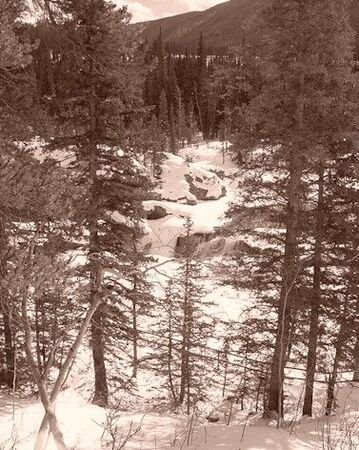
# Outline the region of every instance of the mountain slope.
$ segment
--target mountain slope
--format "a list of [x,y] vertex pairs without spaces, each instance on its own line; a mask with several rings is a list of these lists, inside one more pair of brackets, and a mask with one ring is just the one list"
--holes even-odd
[[[161,30],[164,41],[168,43],[172,50],[187,49],[192,51],[196,49],[200,33],[203,33],[207,47],[211,50],[221,51],[231,46],[236,46],[240,41],[243,29],[249,21],[255,20],[258,15],[260,9],[263,8],[268,0],[231,0],[200,12],[191,12],[148,22],[144,24],[144,36],[149,42],[153,42]],[[358,34],[359,30],[359,0],[352,0],[350,8],[350,12],[354,29]],[[359,55],[359,45],[357,41],[356,49],[356,54]]]
[[[164,41],[172,44],[175,43],[184,48],[195,49],[201,32],[205,35],[206,45],[210,48],[225,48],[239,42],[243,26],[255,15],[259,2],[256,0],[233,0],[217,5],[207,10],[199,12],[191,12],[149,22],[145,24],[144,36],[151,42],[156,38],[161,30]],[[264,4],[263,0],[259,3]]]

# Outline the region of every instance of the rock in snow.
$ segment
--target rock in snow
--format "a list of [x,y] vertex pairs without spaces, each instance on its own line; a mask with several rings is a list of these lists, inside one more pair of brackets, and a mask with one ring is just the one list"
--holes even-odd
[[159,205],[154,205],[152,209],[148,211],[147,211],[146,215],[148,220],[156,220],[161,219],[167,216],[168,214],[165,208]]
[[187,217],[193,222],[191,234],[197,236],[193,239],[199,244],[207,241],[224,221],[224,215],[232,199],[231,176],[237,169],[234,163],[227,157],[223,160],[222,149],[222,144],[218,142],[205,143],[197,147],[187,147],[181,150],[178,155],[166,153],[166,158],[162,165],[160,185],[157,192],[160,199],[144,202],[149,227],[152,231],[144,239],[145,244],[153,254],[168,257],[172,257],[185,234],[184,228]]
[[222,180],[213,172],[202,167],[197,163],[190,163],[180,156],[167,153],[165,155],[166,158],[162,166],[161,185],[159,192],[162,199],[172,201],[186,200],[187,204],[196,204],[198,200],[216,200],[220,198],[224,195],[225,191]]

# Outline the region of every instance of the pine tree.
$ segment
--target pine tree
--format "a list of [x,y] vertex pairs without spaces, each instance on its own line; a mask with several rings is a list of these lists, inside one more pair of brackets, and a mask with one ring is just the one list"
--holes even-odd
[[163,152],[167,150],[167,138],[169,133],[168,112],[168,104],[166,94],[164,88],[161,92],[159,106],[159,118],[158,118],[161,131],[162,134],[161,139],[161,151]]
[[[351,113],[351,104],[348,100],[347,91],[350,81],[350,42],[351,36],[347,19],[347,5],[328,3],[325,8],[315,2],[307,2],[304,6],[295,1],[285,2],[275,1],[261,13],[259,25],[263,33],[263,48],[265,54],[258,52],[263,80],[261,92],[254,98],[245,112],[239,137],[251,147],[266,145],[266,168],[272,162],[272,172],[278,171],[276,190],[285,198],[285,208],[280,197],[275,196],[281,206],[282,222],[286,229],[281,265],[278,298],[278,318],[269,389],[268,411],[281,417],[283,413],[283,393],[284,369],[292,337],[291,330],[295,324],[298,298],[297,294],[304,264],[300,261],[301,212],[303,208],[302,198],[305,187],[303,183],[303,172],[309,159],[313,157],[310,148],[329,145],[333,138],[348,131],[348,119]],[[271,184],[259,181],[264,191],[269,189]],[[301,36],[311,36],[306,46]],[[251,155],[263,160],[258,150]],[[323,32],[319,35],[317,31],[319,24]],[[270,233],[264,233],[263,238],[267,238]]]
[[183,106],[183,102],[181,96],[179,98],[178,112],[177,123],[177,136],[179,141],[182,148],[185,146],[186,137],[186,122],[185,111]]
[[214,62],[214,71],[211,82],[213,87],[218,93],[216,121],[216,130],[221,130],[221,135],[226,137],[226,139],[235,139],[236,134],[240,131],[242,112],[253,98],[260,92],[261,82],[261,75],[258,69],[254,51],[249,44],[244,44],[237,48],[231,49],[227,58]]
[[163,90],[167,93],[168,83],[168,74],[166,62],[166,54],[163,41],[162,35],[162,31],[161,29],[157,41],[155,45],[156,47],[156,55],[158,59],[158,84],[157,86],[158,92],[157,99]]
[[[89,238],[84,249],[88,254],[87,274],[88,278],[88,303],[97,306],[91,321],[91,344],[94,362],[95,384],[94,403],[105,406],[108,401],[108,380],[106,364],[107,326],[109,308],[107,298],[117,294],[107,289],[106,270],[110,270],[121,278],[128,269],[132,248],[129,244],[133,239],[134,229],[138,240],[142,231],[134,225],[144,214],[142,203],[151,188],[144,170],[139,163],[140,157],[133,151],[131,134],[136,130],[138,117],[142,115],[142,63],[136,29],[129,27],[129,16],[126,9],[115,9],[114,4],[101,0],[82,0],[78,2],[65,2],[61,5],[67,18],[63,27],[64,51],[73,50],[77,57],[65,59],[66,64],[60,64],[58,69],[61,73],[56,90],[58,96],[50,100],[50,107],[53,107],[59,128],[56,137],[50,142],[50,148],[61,149],[72,152],[73,161],[69,168],[78,174],[78,183],[86,187],[83,198],[76,204],[78,224],[88,230]],[[76,37],[76,46],[72,48],[72,37]]]
[[[136,379],[140,368],[140,349],[142,341],[146,341],[146,336],[143,336],[144,328],[141,324],[146,320],[153,316],[154,302],[154,298],[151,292],[151,285],[147,278],[146,270],[152,261],[151,256],[146,256],[142,245],[139,239],[142,235],[142,225],[140,220],[135,223],[133,230],[131,244],[132,252],[129,258],[128,268],[124,267],[124,280],[118,280],[117,273],[112,277],[110,287],[112,292],[109,298],[108,313],[108,318],[106,324],[106,334],[108,343],[107,350],[111,355],[118,355],[119,351],[127,357],[132,370],[130,376]],[[119,360],[115,357],[112,362],[113,370],[112,382],[118,384],[122,387],[126,373],[123,369],[119,371],[116,363]],[[131,349],[129,353],[124,344],[127,340],[131,342]],[[127,358],[123,359],[124,366]]]
[[208,318],[204,313],[203,309],[204,303],[200,304],[205,292],[203,284],[201,282],[201,269],[200,265],[193,257],[190,237],[193,223],[188,218],[185,225],[186,241],[180,252],[181,263],[178,272],[177,277],[180,288],[178,294],[181,300],[181,317],[180,334],[181,338],[180,357],[180,376],[178,398],[178,404],[186,404],[187,414],[190,414],[191,408],[195,403],[195,399],[201,395],[201,381],[196,379],[200,374],[200,370],[198,373],[198,366],[202,362],[191,356],[202,342],[207,342],[213,323],[207,322]]
[[186,136],[188,144],[192,144],[194,140],[194,138],[197,132],[197,126],[194,114],[194,108],[192,99],[191,99],[188,106],[188,110],[186,120],[187,124],[186,131]]
[[194,95],[195,99],[195,103],[197,110],[201,132],[206,139],[208,134],[207,105],[207,79],[206,75],[207,69],[207,56],[205,52],[205,48],[204,43],[203,34],[201,33],[198,45],[197,66],[197,76],[195,90]]
[[25,205],[30,187],[31,170],[26,173],[26,167],[31,159],[20,153],[14,144],[15,140],[28,139],[33,136],[35,122],[32,115],[36,109],[33,103],[33,77],[29,68],[31,64],[31,47],[20,39],[17,20],[25,8],[25,3],[21,1],[13,1],[1,0],[0,5],[0,113],[1,117],[0,132],[0,147],[1,151],[0,164],[0,240],[1,244],[0,255],[0,324],[1,334],[0,343],[4,372],[0,374],[0,382],[13,388],[15,356],[14,327],[12,316],[12,301],[7,290],[5,281],[8,272],[10,259],[13,252],[12,238],[17,227],[14,223],[18,218],[18,209]]
[[318,168],[318,195],[316,211],[315,238],[313,261],[313,283],[311,303],[310,314],[310,326],[308,344],[308,354],[306,380],[306,385],[304,397],[303,415],[312,415],[312,411],[314,384],[314,380],[316,368],[316,360],[318,340],[319,330],[319,324],[320,308],[322,301],[321,295],[322,283],[322,268],[324,229],[324,164],[320,160]]
[[154,327],[153,333],[160,338],[156,342],[157,349],[150,367],[165,377],[165,386],[169,392],[172,404],[175,408],[184,407],[189,415],[199,399],[205,398],[208,393],[208,389],[214,385],[212,378],[214,374],[214,359],[207,349],[209,339],[213,334],[215,326],[215,320],[208,313],[208,308],[213,304],[205,300],[206,290],[202,281],[204,270],[199,261],[194,258],[191,240],[192,222],[187,218],[185,225],[186,233],[184,237],[184,244],[178,254],[174,275],[168,282],[164,289],[164,294],[160,300],[158,314],[160,319]]
[[177,146],[176,125],[176,117],[175,117],[173,105],[170,106],[169,119],[169,148],[172,153],[176,153],[177,151]]
[[173,58],[170,54],[168,61],[168,86],[167,93],[168,107],[171,108],[171,105],[175,114],[177,114],[179,107],[180,92],[177,80],[175,69],[175,64]]
[[358,157],[357,149],[347,141],[337,142],[333,149],[326,179],[325,192],[325,215],[326,233],[324,241],[328,249],[325,262],[330,261],[331,277],[328,277],[328,263],[324,267],[323,272],[328,280],[326,284],[335,285],[336,289],[332,296],[336,300],[324,303],[328,316],[328,320],[335,324],[336,333],[329,329],[327,340],[330,341],[333,349],[333,362],[330,373],[327,394],[326,414],[330,415],[334,406],[335,389],[340,369],[345,364],[351,367],[353,351],[355,361],[355,352],[356,346],[352,344],[352,339],[356,337],[357,329],[356,319],[358,300],[357,290],[358,282],[358,273],[357,250],[358,246],[357,231],[358,197],[352,189],[357,172],[356,168]]

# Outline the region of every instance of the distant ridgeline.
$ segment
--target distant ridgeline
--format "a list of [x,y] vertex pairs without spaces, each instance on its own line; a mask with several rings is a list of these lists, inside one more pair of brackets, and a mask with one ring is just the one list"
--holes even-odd
[[[268,0],[230,0],[203,11],[196,11],[156,20],[145,23],[144,36],[150,43],[156,39],[161,30],[166,49],[174,54],[187,52],[192,53],[196,53],[199,34],[203,33],[208,54],[223,54],[227,52],[228,48],[238,46],[242,40],[247,38],[245,29],[250,21],[255,20],[259,10],[263,8]],[[353,0],[351,5],[350,12],[354,30],[359,33],[359,0]],[[357,61],[359,58],[359,39],[357,38],[355,54]]]

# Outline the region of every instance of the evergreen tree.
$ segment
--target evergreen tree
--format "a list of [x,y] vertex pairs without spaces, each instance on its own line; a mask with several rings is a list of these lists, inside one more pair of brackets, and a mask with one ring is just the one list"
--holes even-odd
[[[297,294],[302,274],[303,263],[300,259],[299,241],[301,229],[302,194],[304,189],[303,174],[308,160],[314,156],[310,149],[319,146],[328,146],[332,140],[350,129],[351,104],[347,96],[350,85],[351,35],[347,18],[347,5],[328,2],[324,8],[316,2],[307,2],[304,6],[295,1],[285,2],[274,1],[262,12],[259,24],[263,34],[263,51],[259,57],[263,79],[262,89],[246,109],[239,136],[249,147],[266,144],[267,148],[264,152],[266,160],[265,167],[274,164],[270,170],[273,174],[277,169],[276,190],[283,185],[285,202],[281,210],[283,214],[281,221],[285,228],[283,253],[281,257],[280,282],[278,286],[278,319],[269,388],[268,411],[281,417],[283,413],[283,393],[284,371],[291,339],[291,330],[293,326],[299,298]],[[264,159],[258,150],[253,152],[251,157]],[[272,185],[259,180],[265,191]],[[323,33],[317,33],[319,23]],[[301,39],[304,35],[308,37],[308,42]],[[267,239],[269,233],[264,233],[262,238]],[[276,197],[280,206],[282,198]]]
[[[157,88],[160,96],[163,89],[167,93],[168,83],[168,72],[166,62],[166,54],[163,41],[162,35],[162,31],[160,30],[159,36],[157,41],[155,45],[156,49],[156,55],[158,59],[158,83]],[[158,94],[156,98],[159,98]]]
[[27,5],[22,1],[16,1],[0,0],[0,114],[1,118],[0,129],[0,232],[0,328],[1,332],[0,341],[3,369],[0,374],[0,382],[12,387],[14,383],[15,346],[14,337],[14,325],[12,315],[13,304],[6,286],[5,280],[8,273],[10,260],[14,250],[12,243],[17,228],[19,213],[26,203],[31,185],[32,176],[30,163],[31,158],[21,153],[14,142],[24,139],[30,139],[35,133],[33,116],[36,109],[33,101],[34,89],[33,77],[30,69],[31,63],[31,46],[21,39],[19,27],[17,21]]
[[51,100],[50,106],[54,108],[55,116],[60,126],[55,137],[50,144],[50,148],[73,152],[73,161],[70,167],[78,176],[78,183],[86,187],[83,197],[76,206],[78,211],[77,219],[79,224],[87,229],[89,238],[84,249],[88,254],[87,274],[88,278],[88,300],[90,305],[98,305],[91,320],[91,343],[94,363],[95,383],[94,403],[105,406],[108,401],[108,380],[105,360],[109,306],[106,300],[116,294],[106,287],[106,270],[117,272],[120,279],[128,269],[132,248],[129,244],[134,238],[133,234],[136,229],[136,239],[140,238],[142,230],[134,225],[144,214],[142,202],[148,195],[150,184],[143,169],[139,163],[139,156],[133,151],[131,135],[137,126],[138,116],[142,114],[141,92],[142,88],[142,59],[139,53],[139,43],[136,30],[129,26],[129,16],[126,9],[115,9],[114,4],[101,0],[83,0],[79,2],[68,1],[60,5],[66,17],[63,28],[64,51],[71,50],[77,57],[65,59],[66,63],[59,66],[62,75],[56,88],[57,96]]
[[186,121],[185,112],[181,96],[179,98],[178,114],[177,123],[177,136],[179,141],[182,148],[185,146],[186,137]]
[[211,358],[207,356],[206,347],[214,329],[214,319],[205,311],[211,304],[203,299],[206,293],[202,280],[203,269],[198,261],[193,258],[193,248],[190,240],[192,224],[189,218],[185,226],[186,232],[185,243],[182,247],[179,256],[179,262],[175,278],[171,279],[165,289],[165,294],[160,306],[162,319],[158,324],[157,331],[163,338],[159,340],[158,345],[159,354],[158,361],[153,367],[161,372],[166,378],[166,383],[175,406],[185,405],[187,415],[194,408],[198,400],[206,396],[206,384],[211,384],[211,378],[214,368],[211,364]]
[[168,88],[167,93],[168,107],[171,108],[171,105],[175,114],[177,115],[178,113],[180,98],[180,92],[175,71],[175,68],[173,59],[170,54],[168,61]]
[[159,123],[161,131],[162,134],[160,143],[161,147],[161,151],[163,152],[167,150],[167,138],[169,133],[168,110],[168,104],[165,90],[163,89],[160,96],[159,109]]
[[340,369],[345,363],[351,367],[352,356],[355,349],[354,342],[357,330],[356,320],[358,299],[357,291],[358,279],[357,246],[357,227],[358,199],[356,193],[352,189],[353,183],[356,176],[356,169],[358,154],[356,148],[346,142],[335,143],[332,153],[332,158],[327,164],[324,181],[324,221],[326,232],[324,239],[324,248],[329,247],[324,256],[326,264],[323,264],[322,272],[325,277],[321,284],[322,288],[329,284],[336,287],[332,295],[333,301],[322,302],[329,321],[336,324],[336,333],[329,329],[327,333],[326,340],[330,342],[334,350],[328,386],[326,412],[329,416],[334,406],[335,388]]
[[194,138],[198,130],[194,114],[194,108],[192,99],[191,99],[188,106],[187,120],[186,135],[187,140],[188,144],[192,144],[194,140]]
[[176,123],[176,117],[175,117],[173,105],[170,106],[169,121],[169,146],[170,150],[173,154],[177,152],[177,144]]
[[222,135],[226,134],[226,139],[235,139],[236,134],[240,132],[241,118],[243,111],[252,99],[260,92],[261,82],[261,76],[257,66],[254,49],[249,44],[232,49],[226,58],[214,62],[214,72],[211,80],[213,87],[218,93],[217,110],[215,128],[222,130]]
[[[154,298],[151,292],[151,285],[147,278],[146,270],[153,259],[149,256],[146,256],[138,237],[142,235],[142,225],[140,220],[134,223],[132,234],[132,239],[130,245],[132,250],[127,267],[124,267],[124,279],[118,280],[118,274],[114,273],[109,284],[112,293],[109,295],[108,318],[105,329],[108,343],[107,348],[108,355],[116,355],[116,358],[109,358],[113,368],[113,373],[111,381],[116,385],[122,387],[125,382],[124,377],[126,374],[123,367],[127,360],[132,370],[130,376],[136,379],[140,365],[140,352],[141,342],[146,339],[146,336],[142,336],[143,327],[140,326],[144,319],[148,319],[153,316],[154,302]],[[120,351],[123,355],[123,363],[120,371],[118,368],[118,359]],[[124,345],[126,341],[131,341],[131,348],[129,353]]]

